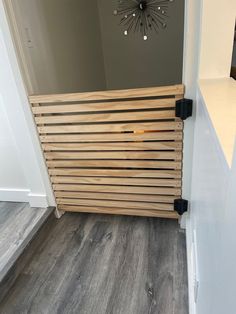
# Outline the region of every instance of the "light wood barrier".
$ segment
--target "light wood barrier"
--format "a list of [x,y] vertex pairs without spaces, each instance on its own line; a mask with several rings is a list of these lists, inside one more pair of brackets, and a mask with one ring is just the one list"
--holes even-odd
[[176,100],[183,98],[184,90],[183,84],[173,86],[100,92],[46,95],[35,95],[29,97],[48,169],[57,203],[58,209],[64,211],[149,216],[155,217],[178,218],[178,214],[174,211],[173,204],[175,199],[181,197],[182,173],[183,121],[175,116],[175,104]]

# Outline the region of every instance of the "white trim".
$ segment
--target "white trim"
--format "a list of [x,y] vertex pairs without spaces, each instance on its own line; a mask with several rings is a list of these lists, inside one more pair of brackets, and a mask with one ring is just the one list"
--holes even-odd
[[46,195],[37,194],[33,193],[30,192],[28,195],[28,202],[29,202],[31,207],[38,207],[45,208],[49,206],[48,202],[47,197]]
[[[193,151],[194,128],[195,116],[196,96],[197,80],[198,74],[199,54],[201,19],[201,12],[202,0],[186,0],[185,3],[184,32],[183,62],[183,83],[185,86],[185,97],[190,98],[194,100],[193,109],[193,116],[185,121],[184,132],[183,170],[182,189],[182,196],[184,199],[191,200],[192,165]],[[181,228],[186,228],[186,213],[181,217],[180,222]]]
[[25,189],[2,189],[1,187],[0,192],[0,201],[4,201],[19,202],[28,202],[28,198],[29,190]]
[[49,206],[47,198],[47,197],[48,196],[39,194],[31,193],[31,191],[27,189],[0,189],[0,201],[9,202],[26,202],[30,204],[30,207],[38,207],[45,208]]
[[186,241],[187,257],[187,261],[188,281],[188,288],[189,308],[189,314],[196,314],[196,306],[194,294],[195,276],[194,262],[194,258],[193,235],[190,218],[190,214],[189,214],[186,221]]
[[200,36],[201,20],[201,12],[202,0],[185,0],[184,38],[183,61],[183,83],[185,86],[185,97],[190,98],[194,100],[193,109],[193,113],[192,117],[187,119],[184,124],[184,137],[183,160],[183,170],[182,193],[182,197],[188,200],[192,199],[191,198],[191,187],[193,148],[194,131],[195,113],[196,99],[197,79],[198,75],[199,55]]

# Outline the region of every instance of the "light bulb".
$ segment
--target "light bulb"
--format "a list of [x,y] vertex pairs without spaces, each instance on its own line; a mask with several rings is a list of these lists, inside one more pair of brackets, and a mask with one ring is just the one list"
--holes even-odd
[[147,40],[148,36],[147,38],[147,35],[144,35],[143,38],[145,40]]

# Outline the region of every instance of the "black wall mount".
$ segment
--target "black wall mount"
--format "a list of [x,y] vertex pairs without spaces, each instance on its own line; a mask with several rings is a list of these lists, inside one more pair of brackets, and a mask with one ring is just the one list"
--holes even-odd
[[187,119],[188,117],[192,116],[193,101],[190,99],[182,98],[184,99],[177,100],[176,103],[175,113],[176,117],[179,117],[183,120]]
[[180,198],[182,199],[175,199],[174,202],[174,209],[179,215],[183,215],[188,209],[188,201],[184,199]]

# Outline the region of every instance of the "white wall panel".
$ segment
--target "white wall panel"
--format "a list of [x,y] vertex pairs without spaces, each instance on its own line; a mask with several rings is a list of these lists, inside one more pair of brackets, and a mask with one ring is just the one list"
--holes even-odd
[[[234,297],[235,287],[235,279],[236,247],[235,243],[236,235],[236,216],[235,212],[236,204],[235,184],[236,178],[236,156],[234,156],[234,166],[230,169],[206,108],[203,98],[199,93],[197,101],[197,107],[194,144],[191,209],[187,226],[188,255],[190,260],[191,251],[196,251],[195,261],[189,269],[189,281],[190,285],[195,285],[195,294],[196,300],[195,309],[197,314],[220,314],[224,313],[231,314],[235,313]],[[194,313],[192,306],[190,314]],[[196,281],[199,281],[198,290]]]

